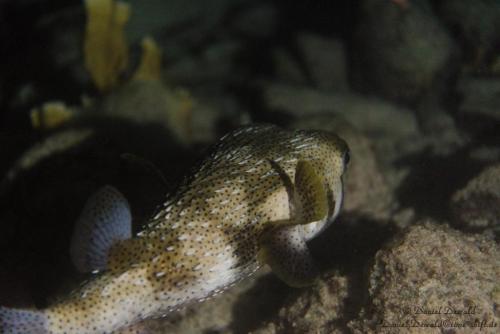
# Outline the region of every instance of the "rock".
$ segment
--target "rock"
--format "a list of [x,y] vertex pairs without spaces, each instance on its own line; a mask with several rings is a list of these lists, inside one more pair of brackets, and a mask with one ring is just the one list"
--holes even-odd
[[[74,96],[81,94],[82,87],[85,87],[91,84],[91,78],[84,65],[83,45],[84,41],[85,11],[83,5],[79,4],[52,12],[41,17],[36,24],[37,40],[43,41],[43,47],[38,48],[39,54],[32,56],[39,64],[39,69],[44,75],[40,75],[41,79],[46,81],[39,83],[42,87],[36,87],[44,92],[47,90],[47,82],[55,86],[53,96],[60,96],[63,90],[66,97],[69,93]],[[51,73],[46,75],[44,71]]]
[[397,227],[401,230],[408,227],[416,222],[416,217],[415,210],[412,208],[401,208],[401,209],[395,212],[394,213],[391,217],[392,221],[393,221],[395,226]]
[[494,0],[481,0],[472,2],[465,0],[444,0],[436,2],[438,14],[444,21],[447,26],[454,32],[461,43],[465,57],[468,62],[473,68],[477,69],[484,66],[484,63],[498,45],[500,41],[500,4]]
[[492,146],[480,146],[470,151],[469,156],[470,158],[481,162],[492,163],[497,162],[495,161],[500,161],[500,147]]
[[318,89],[325,90],[331,90],[337,92],[345,92],[349,90],[347,79],[347,61],[344,47],[341,41],[334,39],[306,33],[301,33],[297,38],[297,43],[299,51],[304,59],[305,65],[311,80]]
[[498,163],[485,169],[478,175],[469,181],[466,186],[455,193],[450,202],[452,214],[454,218],[453,223],[459,227],[474,231],[490,228],[497,229],[497,234],[500,226],[500,164]]
[[283,82],[290,84],[303,85],[307,84],[307,79],[297,61],[287,49],[282,47],[278,47],[273,50],[272,55],[274,67],[275,74],[274,75],[278,81]]
[[274,4],[264,2],[247,8],[247,7],[242,8],[238,14],[236,14],[231,23],[232,28],[237,32],[242,34],[247,37],[256,38],[263,38],[271,36],[276,31],[277,25],[277,10]]
[[469,139],[466,134],[459,130],[454,119],[437,101],[441,98],[436,94],[432,93],[422,98],[417,109],[417,113],[419,120],[419,124],[424,134],[422,138],[421,143],[429,146],[432,154],[443,156],[448,155],[465,146]]
[[[446,226],[439,226],[432,222],[426,222],[412,227],[384,249],[377,253],[369,278],[369,304],[361,310],[360,317],[349,322],[348,327],[355,333],[378,333],[382,331],[407,333],[479,332],[479,325],[496,324],[496,328],[482,328],[483,333],[497,333],[500,322],[500,315],[497,309],[500,302],[500,287],[498,279],[500,275],[500,248],[494,241],[483,235],[465,235]],[[437,328],[430,328],[424,324],[438,324]]]
[[345,140],[348,144],[351,152],[351,160],[346,175],[345,182],[345,197],[343,207],[343,211],[348,212],[354,212],[360,215],[365,215],[370,217],[375,220],[385,221],[390,217],[391,209],[396,205],[395,200],[378,163],[370,140],[342,118],[329,114],[320,114],[303,117],[288,125],[292,128],[321,130],[335,133]]
[[345,310],[345,300],[348,295],[348,282],[347,277],[336,274],[330,274],[317,282],[315,286],[309,288],[294,290],[290,294],[284,304],[279,310],[275,318],[254,332],[256,334],[265,334],[288,333],[292,334],[311,333],[343,333],[342,329],[337,323],[341,318]]
[[28,171],[36,168],[45,160],[55,156],[72,150],[80,145],[84,145],[87,140],[93,136],[93,129],[70,129],[61,132],[57,132],[33,146],[23,153],[20,158],[12,164],[0,183],[0,194],[5,194],[10,190],[10,186],[24,173]]
[[239,40],[229,40],[227,41],[221,41],[218,43],[214,43],[196,55],[191,54],[181,58],[176,62],[170,64],[166,70],[166,77],[177,84],[189,86],[203,84],[203,83],[211,85],[225,83],[237,73],[238,68],[235,68],[235,57],[241,51],[243,46]]
[[457,90],[461,94],[462,98],[459,108],[459,112],[463,117],[472,118],[476,118],[484,117],[490,120],[498,122],[500,121],[500,110],[498,107],[500,104],[500,79],[492,77],[462,77],[457,86]]
[[190,122],[191,132],[191,139],[194,144],[201,144],[205,145],[213,143],[221,136],[227,132],[246,123],[248,115],[236,99],[230,96],[226,95],[218,89],[214,87],[215,89],[208,91],[193,91],[196,101],[193,106],[193,110]]
[[452,53],[453,43],[444,27],[440,23],[433,13],[427,1],[413,1],[409,0],[395,1],[365,0],[360,7],[359,24],[356,30],[353,55],[353,83],[356,88],[364,91],[373,92],[387,98],[408,102],[414,102],[431,87],[434,81],[443,73],[450,62]]
[[198,2],[188,3],[182,0],[172,0],[168,1],[156,0],[143,1],[137,0],[132,0],[130,3],[132,10],[132,16],[127,28],[128,35],[132,41],[136,41],[153,32],[174,30],[187,25],[195,26],[198,31],[204,31],[204,35],[208,35],[230,10],[246,2],[248,0],[216,0],[208,2]]
[[136,124],[152,125],[162,127],[167,130],[172,132],[176,138],[181,143],[187,143],[191,140],[190,135],[190,118],[192,114],[192,100],[188,93],[181,90],[168,88],[159,81],[132,81],[113,91],[110,95],[106,96],[98,107],[98,111],[90,116],[95,117],[110,117],[115,119],[122,120]]
[[428,124],[435,130],[427,136],[423,141],[427,142],[429,145],[433,154],[443,156],[449,155],[464,147],[468,143],[469,137],[458,129],[455,124],[454,119],[448,114],[444,112],[436,111],[432,125]]
[[382,100],[353,93],[345,93],[321,92],[314,89],[274,83],[269,83],[263,85],[264,102],[270,109],[289,112],[298,118],[317,113],[328,113],[341,116],[358,129],[370,136],[390,136],[392,141],[396,138],[416,136],[418,132],[418,126],[414,114],[408,109],[386,102]]

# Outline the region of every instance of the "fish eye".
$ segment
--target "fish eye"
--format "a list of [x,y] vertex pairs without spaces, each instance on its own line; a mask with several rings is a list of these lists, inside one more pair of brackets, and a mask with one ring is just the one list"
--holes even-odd
[[344,154],[343,159],[344,166],[347,166],[349,164],[350,160],[350,153],[348,149]]

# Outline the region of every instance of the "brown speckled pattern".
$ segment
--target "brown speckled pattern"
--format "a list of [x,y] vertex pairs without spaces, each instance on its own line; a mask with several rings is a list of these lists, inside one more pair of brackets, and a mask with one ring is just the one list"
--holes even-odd
[[308,160],[320,175],[330,196],[329,218],[316,224],[311,224],[303,230],[308,239],[318,233],[326,222],[334,218],[334,194],[341,194],[341,179],[344,169],[344,155],[347,150],[346,144],[333,134],[313,131],[286,131],[274,126],[265,125],[242,128],[223,137],[197,171],[163,207],[136,238],[119,242],[110,251],[108,269],[86,284],[69,298],[46,311],[49,333],[107,333],[146,317],[159,316],[194,301],[201,301],[220,292],[256,271],[260,265],[257,260],[259,237],[273,222],[290,218],[288,195],[282,179],[268,160],[276,162],[293,181],[298,160]]

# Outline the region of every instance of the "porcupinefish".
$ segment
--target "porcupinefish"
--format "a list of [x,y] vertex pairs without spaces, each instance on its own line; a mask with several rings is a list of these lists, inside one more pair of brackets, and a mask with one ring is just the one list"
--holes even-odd
[[270,125],[254,125],[237,130],[224,136],[215,146],[212,152],[158,211],[141,232],[132,238],[130,207],[121,193],[111,186],[105,186],[88,200],[76,224],[70,254],[77,269],[83,272],[94,272],[95,276],[66,298],[44,310],[0,308],[0,328],[2,333],[110,333],[133,324],[144,318],[160,316],[196,301],[202,301],[221,292],[253,273],[264,264],[269,265],[276,275],[291,286],[305,286],[313,283],[317,275],[317,268],[305,242],[322,232],[339,214],[343,196],[343,176],[349,157],[349,150],[345,142],[334,134],[316,131],[286,130]]

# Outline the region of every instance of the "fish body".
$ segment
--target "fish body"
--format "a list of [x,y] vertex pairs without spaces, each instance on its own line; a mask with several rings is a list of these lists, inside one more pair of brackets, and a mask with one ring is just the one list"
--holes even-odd
[[77,225],[72,248],[72,257],[77,267],[82,271],[100,270],[91,280],[62,301],[44,310],[19,310],[0,308],[0,328],[5,333],[110,333],[145,318],[161,316],[196,301],[202,301],[223,291],[267,264],[285,281],[297,286],[308,284],[315,269],[311,262],[305,242],[318,234],[332,222],[339,213],[342,200],[342,179],[348,155],[348,148],[344,141],[330,133],[311,131],[288,131],[268,124],[242,128],[224,136],[198,168],[183,184],[175,195],[171,196],[141,232],[134,237],[130,236],[130,216],[127,202],[115,188],[105,187],[88,202]]

